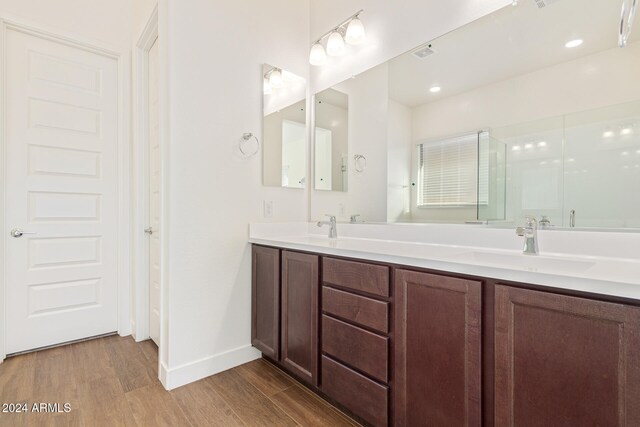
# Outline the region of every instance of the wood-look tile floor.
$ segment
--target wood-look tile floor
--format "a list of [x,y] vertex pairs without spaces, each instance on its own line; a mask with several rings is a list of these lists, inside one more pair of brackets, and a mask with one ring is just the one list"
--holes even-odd
[[0,413],[0,426],[203,426],[357,426],[358,424],[300,385],[278,369],[263,360],[257,360],[171,391],[166,391],[157,379],[157,348],[152,341],[137,343],[130,337],[111,336],[6,359],[0,366],[0,403],[52,403],[71,403],[71,411],[67,413]]

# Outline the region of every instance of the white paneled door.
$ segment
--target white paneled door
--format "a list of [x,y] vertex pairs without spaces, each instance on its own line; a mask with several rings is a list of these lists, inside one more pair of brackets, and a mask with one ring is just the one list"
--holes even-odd
[[158,72],[159,68],[158,49],[158,43],[157,38],[149,51],[148,74],[149,142],[149,225],[148,234],[150,239],[149,248],[149,299],[150,303],[149,310],[150,338],[159,346],[160,324],[160,258],[161,254],[160,227],[160,173],[161,167],[160,156],[159,119],[159,83]]
[[117,331],[117,228],[118,206],[117,192],[118,96],[118,67],[116,59],[9,28],[6,33],[5,69],[6,75],[5,123],[7,180],[6,221],[11,236],[7,240],[6,325],[6,342],[8,354]]

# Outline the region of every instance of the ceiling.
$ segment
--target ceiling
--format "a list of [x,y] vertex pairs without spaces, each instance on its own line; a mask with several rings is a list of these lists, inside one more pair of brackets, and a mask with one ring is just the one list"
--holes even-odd
[[[617,33],[620,17],[621,0],[560,0],[539,9],[533,0],[520,0],[517,6],[509,6],[430,42],[436,53],[419,60],[409,52],[389,61],[389,89],[391,98],[410,107],[427,103],[536,70],[612,48],[617,47]],[[573,39],[583,39],[584,43],[579,47],[568,49],[564,44]],[[637,18],[631,42],[640,40],[640,25]],[[428,90],[435,85],[442,88],[439,93],[432,93]]]

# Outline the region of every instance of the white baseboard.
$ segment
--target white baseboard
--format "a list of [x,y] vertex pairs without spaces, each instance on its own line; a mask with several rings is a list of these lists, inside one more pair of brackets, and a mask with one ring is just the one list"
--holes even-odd
[[243,364],[251,361],[260,358],[261,353],[250,345],[246,345],[192,362],[169,369],[164,363],[161,363],[160,370],[160,380],[166,390],[171,390]]

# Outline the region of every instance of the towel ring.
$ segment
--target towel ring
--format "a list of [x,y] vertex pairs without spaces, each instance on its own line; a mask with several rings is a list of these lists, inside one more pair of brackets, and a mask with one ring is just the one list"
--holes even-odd
[[[251,157],[255,155],[259,152],[260,148],[260,142],[256,136],[249,132],[250,133],[244,133],[238,147],[243,156],[247,157],[247,158]],[[254,149],[251,149],[250,145],[254,145]]]
[[367,165],[367,160],[365,156],[360,154],[356,154],[355,156],[354,154],[354,168],[356,172],[361,173],[366,169]]

